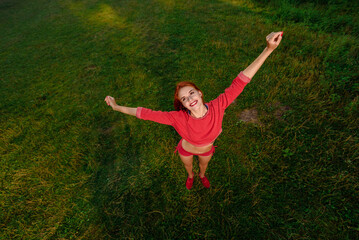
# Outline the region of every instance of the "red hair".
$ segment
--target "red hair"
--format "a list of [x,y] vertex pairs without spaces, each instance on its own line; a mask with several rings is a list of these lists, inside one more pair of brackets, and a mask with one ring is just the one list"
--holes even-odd
[[178,96],[179,90],[184,87],[189,86],[193,87],[194,88],[202,93],[202,100],[204,104],[203,94],[201,90],[193,83],[191,82],[184,81],[179,83],[178,83],[175,90],[174,99],[174,107],[176,111],[185,111],[187,110],[183,105],[181,101]]

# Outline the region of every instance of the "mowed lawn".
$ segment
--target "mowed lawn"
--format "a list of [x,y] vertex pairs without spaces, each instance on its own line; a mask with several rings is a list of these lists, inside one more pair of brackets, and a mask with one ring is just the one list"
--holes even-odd
[[[0,0],[0,239],[354,239],[359,237],[358,101],[359,83],[358,3],[354,1],[333,1],[329,4],[324,1],[297,3],[290,1],[201,0],[196,1],[152,0],[32,0]],[[233,79],[259,55],[266,46],[265,36],[273,31],[284,31],[283,40],[235,102],[227,109],[223,124],[223,131],[214,145],[219,145],[206,173],[212,186],[206,190],[196,177],[192,191],[185,189],[186,171],[174,151],[180,137],[173,128],[112,111],[103,100],[108,95],[115,97],[118,104],[133,107],[143,107],[165,111],[173,111],[173,92],[178,81],[193,81],[204,91],[205,102],[214,99],[230,85]],[[195,158],[195,172],[200,171]]]

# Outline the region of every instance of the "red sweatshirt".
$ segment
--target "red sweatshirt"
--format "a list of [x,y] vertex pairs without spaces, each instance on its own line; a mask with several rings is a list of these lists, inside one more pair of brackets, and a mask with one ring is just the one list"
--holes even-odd
[[188,113],[188,111],[173,111],[169,112],[155,111],[138,106],[136,115],[139,119],[155,121],[159,123],[173,126],[179,134],[180,136],[193,145],[199,147],[208,145],[214,142],[222,131],[222,123],[225,109],[234,101],[243,90],[245,86],[252,80],[246,76],[241,72],[233,81],[231,85],[221,94],[215,99],[206,104],[208,108],[207,114],[200,118],[195,118]]

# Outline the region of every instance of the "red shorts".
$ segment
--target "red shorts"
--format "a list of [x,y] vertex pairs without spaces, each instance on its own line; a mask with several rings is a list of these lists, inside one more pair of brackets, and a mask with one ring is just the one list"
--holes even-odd
[[183,156],[190,156],[194,155],[201,156],[208,156],[215,152],[215,147],[218,147],[216,146],[212,146],[211,150],[205,153],[199,154],[195,154],[187,151],[182,147],[182,143],[183,139],[181,139],[176,148],[175,152],[178,151],[178,153],[182,155]]

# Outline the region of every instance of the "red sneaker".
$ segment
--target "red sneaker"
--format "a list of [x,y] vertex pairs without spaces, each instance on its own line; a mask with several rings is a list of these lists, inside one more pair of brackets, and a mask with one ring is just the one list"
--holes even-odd
[[186,187],[189,191],[192,187],[193,185],[193,183],[194,178],[193,177],[191,178],[188,177],[186,181]]
[[200,176],[199,174],[199,176],[200,178],[204,187],[206,188],[210,188],[210,184],[209,181],[206,177],[205,175],[202,179]]

